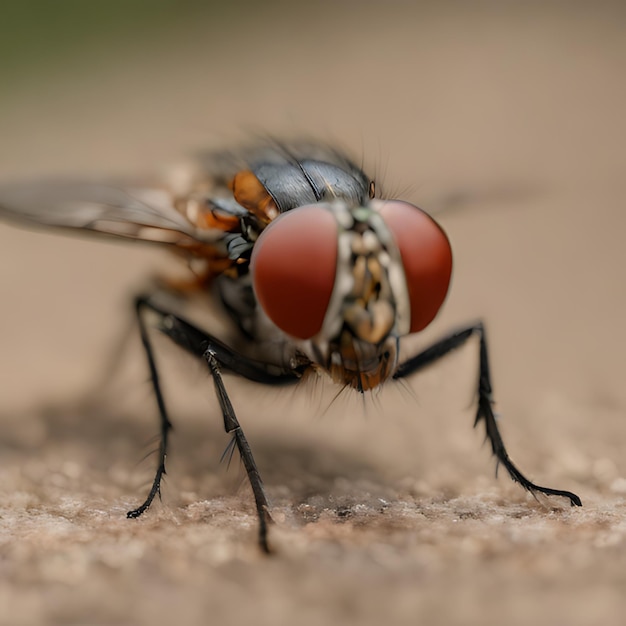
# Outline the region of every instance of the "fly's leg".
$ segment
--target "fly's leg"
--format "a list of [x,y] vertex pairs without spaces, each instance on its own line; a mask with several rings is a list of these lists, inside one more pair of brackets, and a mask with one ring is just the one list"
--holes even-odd
[[261,477],[248,442],[237,418],[223,382],[218,362],[213,351],[210,347],[205,353],[205,357],[213,378],[216,392],[223,415],[225,431],[232,435],[244,466],[253,492],[259,523],[259,545],[266,554],[270,552],[267,539],[268,525],[272,520],[269,511],[269,503],[266,496]]
[[583,506],[580,499],[575,493],[540,486],[527,479],[513,463],[510,459],[502,439],[493,410],[492,389],[485,329],[484,325],[480,322],[473,325],[453,332],[419,354],[409,359],[399,366],[394,375],[395,379],[404,378],[431,364],[452,351],[462,346],[472,335],[478,335],[480,340],[480,351],[478,393],[478,406],[474,426],[484,421],[486,435],[491,444],[492,451],[498,462],[503,464],[512,479],[532,494],[541,493],[552,496],[561,496],[569,499],[572,506]]
[[167,454],[168,437],[173,425],[168,416],[163,396],[158,372],[151,343],[149,338],[147,325],[143,313],[147,301],[143,298],[138,298],[135,303],[135,311],[138,322],[142,344],[146,355],[152,384],[157,402],[160,421],[160,436],[157,468],[153,483],[146,500],[137,508],[127,512],[127,518],[136,518],[143,514],[149,507],[157,494],[161,497],[160,485],[163,477],[166,473],[165,463]]
[[183,349],[206,362],[213,379],[223,417],[225,431],[231,435],[240,455],[252,489],[259,521],[259,543],[262,550],[268,554],[267,528],[270,522],[269,505],[260,475],[249,444],[237,418],[222,379],[221,369],[227,370],[253,381],[275,385],[283,385],[298,382],[307,364],[293,369],[285,368],[253,360],[238,353],[210,335],[174,314],[162,308],[147,297],[141,296],[136,302],[141,334],[148,361],[161,419],[161,440],[159,450],[159,462],[153,485],[145,502],[137,509],[128,513],[128,517],[137,517],[147,509],[156,495],[160,493],[160,482],[164,474],[168,435],[171,427],[163,399],[151,346],[148,337],[146,324],[142,314],[146,310],[157,316],[157,328]]

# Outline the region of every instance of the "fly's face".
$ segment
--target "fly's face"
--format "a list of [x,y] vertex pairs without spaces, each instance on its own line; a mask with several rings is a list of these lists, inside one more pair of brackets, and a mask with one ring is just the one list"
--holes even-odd
[[350,206],[346,201],[337,199],[294,209],[277,218],[261,234],[252,251],[251,268],[254,291],[260,306],[276,326],[299,342],[302,349],[316,365],[326,370],[334,380],[362,391],[374,388],[394,373],[397,363],[399,337],[424,329],[431,322],[445,299],[451,275],[452,257],[449,242],[443,230],[426,214],[416,207],[404,202],[372,199],[359,206]]

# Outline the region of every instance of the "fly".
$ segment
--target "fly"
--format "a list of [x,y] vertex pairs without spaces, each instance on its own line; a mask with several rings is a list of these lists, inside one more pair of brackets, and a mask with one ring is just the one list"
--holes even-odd
[[127,514],[130,519],[142,515],[161,491],[171,423],[162,392],[149,330],[148,314],[155,318],[158,329],[180,347],[205,362],[213,380],[225,428],[239,452],[253,491],[259,525],[258,544],[268,553],[269,504],[253,454],[224,385],[222,371],[228,371],[257,382],[275,386],[296,383],[311,371],[322,371],[338,384],[362,393],[418,372],[476,336],[480,339],[475,426],[483,422],[493,453],[515,482],[531,493],[568,498],[572,506],[581,506],[581,499],[572,492],[539,486],[525,477],[510,460],[495,420],[485,326],[480,322],[456,330],[405,362],[399,362],[399,342],[403,337],[423,330],[433,320],[446,298],[452,271],[452,254],[447,235],[434,219],[411,203],[377,197],[373,181],[344,154],[322,145],[268,143],[243,154],[226,153],[202,155],[186,173],[149,186],[73,183],[12,184],[0,187],[0,217],[26,225],[73,229],[156,244],[186,259],[191,271],[189,282],[172,287],[179,295],[210,290],[229,314],[239,340],[231,346],[158,303],[154,293],[135,298],[135,313],[160,416],[160,441],[156,474],[145,501]]

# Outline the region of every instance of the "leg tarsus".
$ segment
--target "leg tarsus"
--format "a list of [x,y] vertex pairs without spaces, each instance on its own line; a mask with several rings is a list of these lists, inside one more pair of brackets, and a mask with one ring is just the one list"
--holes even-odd
[[[509,475],[513,481],[518,483],[535,497],[538,492],[551,496],[556,496],[569,498],[571,506],[582,506],[582,502],[578,496],[572,492],[544,487],[536,484],[526,478],[510,459],[505,447],[497,425],[495,416],[492,409],[492,402],[487,398],[482,398],[479,404],[475,425],[484,420],[485,424],[485,428],[492,447],[492,452],[496,458],[498,464],[502,464],[506,469]],[[498,465],[496,468],[496,476],[497,474]]]
[[162,499],[161,492],[161,484],[162,478],[167,474],[164,463],[157,468],[157,471],[153,483],[153,484],[147,497],[143,504],[138,507],[137,508],[127,512],[127,519],[135,519],[142,515],[150,506],[157,495],[158,495],[160,501]]

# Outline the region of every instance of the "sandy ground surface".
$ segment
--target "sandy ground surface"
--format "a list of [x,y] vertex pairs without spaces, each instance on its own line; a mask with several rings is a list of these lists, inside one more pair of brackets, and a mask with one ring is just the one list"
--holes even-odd
[[481,432],[472,431],[472,384],[476,371],[476,345],[471,345],[401,389],[391,385],[370,399],[335,395],[331,384],[277,391],[226,379],[273,501],[272,558],[257,551],[252,503],[239,463],[219,464],[225,444],[209,382],[201,367],[164,344],[162,354],[176,427],[164,499],[137,521],[125,520],[125,511],[140,502],[150,482],[156,414],[136,339],[130,339],[106,384],[101,374],[130,321],[129,298],[157,268],[169,267],[159,251],[0,228],[0,388],[0,624],[163,624],[623,624],[626,607],[626,387],[624,199],[626,13],[616,4],[487,5],[350,5],[266,10],[261,16],[206,15],[146,33],[138,41],[102,42],[56,68],[17,82],[3,95],[0,122],[2,180],[41,175],[143,172],[200,146],[223,144],[257,131],[331,138],[366,160],[386,190],[429,208],[457,206],[440,217],[454,245],[456,266],[451,296],[431,329],[406,343],[414,351],[452,326],[483,317],[488,325],[496,396],[508,449],[521,468],[540,483],[578,492],[585,506],[579,510],[555,501],[536,501],[495,471]]

